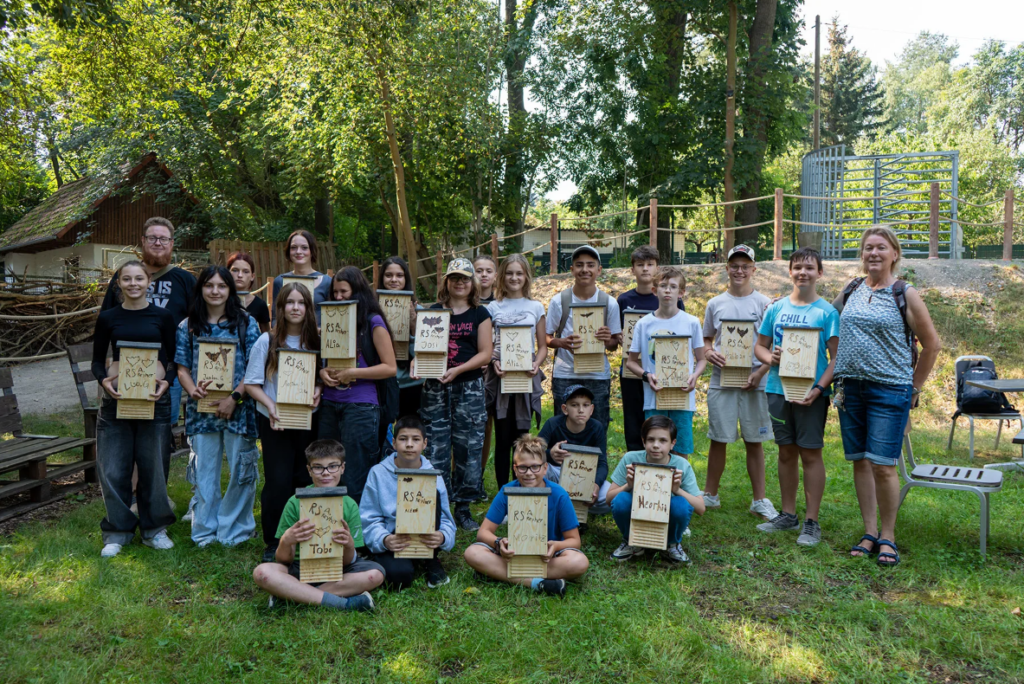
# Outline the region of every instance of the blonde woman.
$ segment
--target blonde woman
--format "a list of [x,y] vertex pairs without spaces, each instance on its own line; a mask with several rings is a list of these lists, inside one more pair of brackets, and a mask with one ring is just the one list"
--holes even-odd
[[[499,488],[509,482],[512,444],[523,434],[530,431],[531,421],[535,416],[539,427],[541,412],[542,375],[539,371],[547,357],[545,314],[544,305],[530,297],[532,278],[530,265],[522,254],[511,254],[498,267],[495,283],[495,299],[487,305],[495,328],[495,347],[492,363],[493,372],[488,373],[486,379],[487,411],[494,421],[496,434],[494,457],[495,476]],[[500,340],[500,326],[513,325],[532,325],[532,335],[537,341],[531,373],[533,377],[533,391],[529,394],[501,394],[500,379],[504,374],[500,364],[497,344]]]
[[[877,565],[892,568],[901,562],[894,534],[899,501],[899,481],[896,467],[902,452],[902,440],[911,409],[917,406],[920,392],[932,369],[941,345],[926,306],[917,290],[896,278],[902,249],[894,231],[886,226],[871,226],[864,231],[860,246],[860,256],[865,277],[852,280],[832,304],[840,313],[840,336],[835,371],[835,403],[839,414],[845,457],[853,463],[855,486],[866,533],[850,552],[855,557],[878,555]],[[921,341],[922,350],[915,364],[915,336]]]

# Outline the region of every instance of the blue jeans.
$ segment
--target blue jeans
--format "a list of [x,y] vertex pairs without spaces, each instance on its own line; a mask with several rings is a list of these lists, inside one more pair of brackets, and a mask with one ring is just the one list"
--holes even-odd
[[645,419],[657,415],[670,417],[677,429],[676,444],[673,451],[680,454],[689,455],[694,453],[693,431],[692,427],[694,412],[681,410],[644,410]]
[[[192,523],[192,540],[198,544],[216,541],[226,546],[234,546],[249,539],[256,527],[253,510],[258,480],[259,453],[254,440],[225,430],[221,432],[194,434],[189,440],[195,465],[195,504]],[[227,455],[229,479],[227,488],[222,497],[221,488],[223,454]]]
[[[670,504],[670,511],[668,535],[668,544],[672,545],[680,543],[684,532],[688,526],[694,510],[691,504],[683,496],[672,496]],[[632,492],[619,492],[612,502],[611,507],[612,516],[622,535],[623,539],[628,542],[631,520]]]
[[180,415],[181,401],[183,389],[176,376],[169,379],[169,386],[168,393],[170,397],[171,407],[170,422],[172,426],[178,423]]
[[[114,543],[124,545],[129,544],[134,537],[136,527],[140,528],[144,539],[150,539],[176,521],[168,501],[164,465],[169,459],[170,433],[170,398],[166,395],[154,404],[154,420],[130,420],[116,418],[116,401],[104,394],[97,421],[97,443],[98,473],[106,514],[100,525],[104,544]],[[139,469],[136,493],[138,516],[131,511],[132,497],[132,477],[134,465]]]
[[379,405],[366,403],[341,403],[324,400],[320,403],[318,439],[334,439],[344,446],[346,455],[343,483],[347,488],[347,495],[359,503],[370,469],[380,461],[379,429],[380,411]]
[[846,378],[842,382],[841,400],[837,406],[846,461],[856,461],[866,459],[878,465],[895,466],[902,453],[903,438],[912,402],[912,385],[889,385],[868,381]]
[[564,393],[570,386],[578,384],[590,390],[594,395],[594,409],[593,418],[601,423],[606,429],[610,427],[610,379],[582,379],[553,377],[551,386],[553,397],[555,415],[561,414],[561,407],[564,402]]

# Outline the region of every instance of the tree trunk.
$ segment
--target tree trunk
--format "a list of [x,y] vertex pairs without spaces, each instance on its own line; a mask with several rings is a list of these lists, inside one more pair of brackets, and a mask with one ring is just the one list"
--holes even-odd
[[390,83],[382,69],[378,67],[376,71],[380,89],[385,120],[386,134],[388,139],[391,156],[396,187],[397,211],[397,221],[401,243],[404,249],[413,281],[417,281],[418,275],[417,251],[411,228],[406,198],[404,163],[399,149],[397,136],[391,110],[391,102]]
[[[727,204],[724,208],[724,221],[727,228],[734,226],[735,206],[728,203],[734,201],[734,180],[733,176],[734,160],[735,126],[736,55],[738,12],[736,0],[730,0],[729,7],[729,25],[727,41],[727,73],[724,172],[724,200]],[[725,234],[726,247],[731,247],[735,237],[731,231]]]
[[52,136],[48,136],[48,149],[49,157],[58,190],[64,184],[61,173],[58,153],[55,141]]
[[331,243],[335,242],[333,211],[333,204],[329,196],[326,195],[315,199],[314,208],[314,234],[327,235]]
[[[509,116],[508,127],[510,152],[506,157],[505,182],[505,196],[507,208],[504,222],[506,235],[523,232],[524,208],[529,198],[525,196],[526,175],[525,164],[521,151],[525,145],[524,138],[527,114],[525,103],[523,77],[531,46],[532,34],[539,2],[535,0],[529,2],[521,27],[517,25],[517,0],[505,0],[506,51],[505,56]],[[521,250],[522,238],[515,238],[510,247],[517,252]]]
[[[759,196],[761,187],[761,176],[767,145],[769,117],[765,104],[764,83],[771,57],[772,43],[778,0],[757,0],[754,20],[749,31],[750,54],[747,62],[743,108],[744,114],[744,148],[752,155],[749,178],[740,190],[740,199],[749,199]],[[740,206],[740,225],[759,223],[758,203],[748,202]],[[753,246],[757,243],[758,228],[749,228],[736,232],[736,242]]]

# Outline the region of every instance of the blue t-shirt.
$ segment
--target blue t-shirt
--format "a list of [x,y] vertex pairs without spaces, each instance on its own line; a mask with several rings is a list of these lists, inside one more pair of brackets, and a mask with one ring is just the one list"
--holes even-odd
[[[764,314],[759,331],[759,335],[772,336],[774,345],[781,345],[783,336],[783,327],[821,328],[819,335],[818,356],[815,379],[815,384],[819,381],[828,365],[827,341],[839,336],[840,318],[836,309],[822,297],[807,306],[797,306],[792,304],[789,297],[785,297],[770,305]],[[779,375],[778,366],[772,366],[769,371],[766,388],[766,393],[785,394]],[[829,388],[825,388],[825,396],[829,394]]]
[[[578,528],[579,524],[571,501],[565,489],[555,483],[544,479],[543,486],[548,487],[552,490],[548,498],[548,541],[564,541],[564,532]],[[518,480],[513,480],[501,488],[495,496],[485,518],[500,526],[508,513],[508,501],[504,489],[508,487],[520,487]]]

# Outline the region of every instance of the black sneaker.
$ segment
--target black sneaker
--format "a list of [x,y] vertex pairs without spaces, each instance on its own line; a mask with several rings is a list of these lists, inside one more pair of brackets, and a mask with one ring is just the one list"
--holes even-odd
[[455,509],[454,518],[457,526],[462,529],[468,531],[475,531],[481,526],[473,520],[469,507],[464,508],[460,507]]
[[548,594],[560,597],[564,597],[566,592],[567,582],[563,579],[548,579],[542,581],[540,586],[543,591]]
[[581,536],[586,533],[588,528],[588,524],[586,523],[580,523],[578,527],[579,532]]
[[276,552],[278,547],[279,546],[275,544],[266,546],[263,552],[262,557],[262,563],[269,563],[276,562]]
[[436,588],[445,585],[451,581],[440,561],[435,558],[427,560],[424,564],[424,572],[428,588]]

